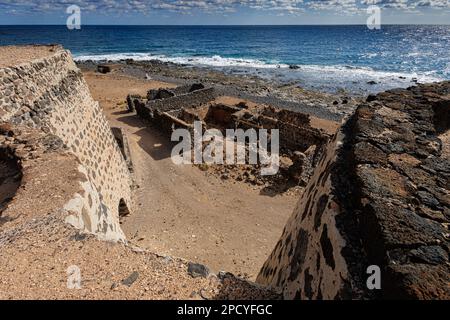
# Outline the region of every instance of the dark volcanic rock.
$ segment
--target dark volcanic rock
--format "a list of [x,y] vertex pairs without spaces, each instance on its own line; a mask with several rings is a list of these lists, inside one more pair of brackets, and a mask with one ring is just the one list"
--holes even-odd
[[97,67],[97,71],[100,73],[106,74],[107,73],[111,72],[111,70],[110,66],[102,65],[98,65]]
[[371,102],[375,100],[376,100],[376,96],[372,94],[368,96],[366,100],[367,102]]
[[148,94],[147,95],[148,100],[159,100],[169,98],[175,96],[175,94],[173,91],[166,89],[159,89],[157,90],[149,90]]
[[190,262],[188,265],[188,272],[191,276],[195,278],[200,277],[208,277],[209,273],[209,269],[205,266],[203,265]]
[[122,284],[126,286],[131,287],[132,284],[136,282],[139,276],[139,273],[137,272],[133,272],[130,276],[125,279],[121,281]]
[[[371,96],[357,109],[327,146],[323,157],[315,168],[312,177],[285,228],[281,237],[257,278],[258,283],[278,288],[287,299],[450,299],[450,229],[450,81],[439,83],[392,90]],[[381,289],[372,290],[367,286],[368,268],[376,265],[380,271]]]
[[206,87],[201,83],[194,83],[190,88],[189,92],[192,92],[203,89]]
[[448,255],[449,245],[448,229],[449,217],[444,214],[450,209],[449,156],[442,153],[443,145],[450,142],[440,140],[438,135],[449,130],[450,94],[450,81],[431,85],[421,85],[404,90],[398,89],[368,97],[369,104],[360,107],[353,118],[353,151],[359,189],[357,197],[364,200],[365,205],[361,207],[360,225],[369,260],[382,266],[387,276],[384,280],[383,296],[393,298],[448,299],[450,295],[448,285],[450,278],[449,259]]

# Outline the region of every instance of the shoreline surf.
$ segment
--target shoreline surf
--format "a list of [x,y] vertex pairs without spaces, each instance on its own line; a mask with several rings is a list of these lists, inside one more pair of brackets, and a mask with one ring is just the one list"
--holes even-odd
[[418,83],[431,83],[446,80],[440,77],[426,74],[376,70],[369,67],[362,67],[347,65],[308,65],[267,62],[261,60],[244,58],[230,58],[217,55],[211,56],[177,56],[155,55],[144,53],[133,53],[96,54],[92,55],[75,54],[74,59],[78,62],[94,61],[98,63],[107,62],[117,62],[129,60],[144,62],[158,61],[166,63],[172,63],[180,66],[206,68],[214,69],[228,74],[256,76],[266,80],[272,80],[284,83],[298,82],[299,85],[305,88],[334,93],[340,90],[344,90],[354,94],[374,93],[395,88],[405,88]]

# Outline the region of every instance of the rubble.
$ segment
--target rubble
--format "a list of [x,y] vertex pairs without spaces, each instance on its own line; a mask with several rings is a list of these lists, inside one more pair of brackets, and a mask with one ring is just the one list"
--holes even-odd
[[258,129],[279,130],[280,144],[280,156],[284,159],[289,159],[290,166],[283,165],[279,173],[273,176],[262,176],[256,172],[261,165],[200,165],[202,170],[215,174],[225,180],[231,178],[240,181],[244,181],[254,185],[275,187],[280,186],[285,186],[284,191],[290,187],[306,184],[321,153],[331,134],[321,129],[312,126],[310,116],[303,113],[280,109],[264,105],[256,105],[248,106],[245,102],[241,101],[235,104],[217,103],[213,88],[206,88],[201,84],[195,84],[169,89],[150,90],[147,95],[147,99],[129,96],[127,99],[130,110],[136,109],[138,115],[169,135],[176,129],[181,128],[187,129],[193,133],[195,121],[201,121],[203,133],[209,129],[217,129],[225,134],[227,129]]

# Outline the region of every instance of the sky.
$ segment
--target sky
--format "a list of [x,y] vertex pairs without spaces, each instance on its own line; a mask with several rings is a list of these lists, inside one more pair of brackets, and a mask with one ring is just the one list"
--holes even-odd
[[87,25],[204,25],[255,25],[290,24],[294,25],[311,24],[365,24],[370,15],[367,11],[368,7],[374,5],[381,9],[381,24],[450,24],[450,0],[78,0],[0,0],[0,25],[17,24],[55,24],[64,25],[69,15],[66,11],[69,6],[76,5],[81,9],[81,23]]

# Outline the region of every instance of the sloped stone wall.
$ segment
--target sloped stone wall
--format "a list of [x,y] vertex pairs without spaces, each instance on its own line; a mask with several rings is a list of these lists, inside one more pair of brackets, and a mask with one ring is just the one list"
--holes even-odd
[[2,215],[3,212],[7,207],[10,201],[12,200],[21,184],[22,175],[21,170],[19,164],[19,159],[15,157],[5,145],[4,140],[0,136],[0,227],[6,220]]
[[74,226],[78,229],[94,233],[102,240],[118,241],[124,239],[123,234],[116,222],[113,214],[109,212],[101,200],[100,195],[88,176],[86,169],[72,152],[67,148],[59,137],[35,128],[23,127],[10,127],[11,131],[5,132],[1,126],[0,131],[0,142],[3,152],[8,154],[20,164],[19,171],[23,178],[18,181],[19,187],[11,200],[1,210],[0,224],[1,228],[0,245],[5,236],[16,234],[19,226],[43,217],[58,210],[60,219]]
[[19,65],[14,65],[0,69],[0,120],[11,124],[37,128],[55,135],[60,138],[67,147],[79,160],[88,179],[86,187],[99,196],[89,201],[99,217],[103,215],[112,223],[103,224],[104,219],[94,219],[97,223],[87,222],[86,214],[80,218],[84,223],[76,223],[78,227],[82,227],[91,232],[102,235],[116,233],[112,238],[116,239],[124,239],[119,223],[118,209],[121,199],[131,208],[131,180],[127,165],[123,157],[106,119],[98,103],[92,99],[87,85],[80,71],[75,65],[69,52],[58,46],[52,46],[47,56]]
[[[351,277],[346,260],[341,253],[346,246],[346,241],[336,221],[338,216],[342,213],[337,199],[334,195],[335,191],[332,185],[332,169],[337,160],[337,151],[342,141],[342,134],[338,134],[328,145],[294,211],[293,215],[289,218],[281,238],[263,267],[256,282],[282,290],[285,299],[329,299],[342,298],[346,295],[352,294],[352,289],[345,286]],[[342,292],[347,288],[347,292]]]
[[[419,299],[450,299],[450,266],[449,262],[450,242],[450,155],[449,151],[450,81],[442,83],[388,91],[368,98],[368,102],[360,106],[327,147],[326,151],[273,252],[263,267],[258,277],[257,282],[282,290],[285,299],[345,299],[368,298]],[[369,290],[366,280],[373,274],[367,272],[369,266],[376,266],[380,268],[381,289]]]

